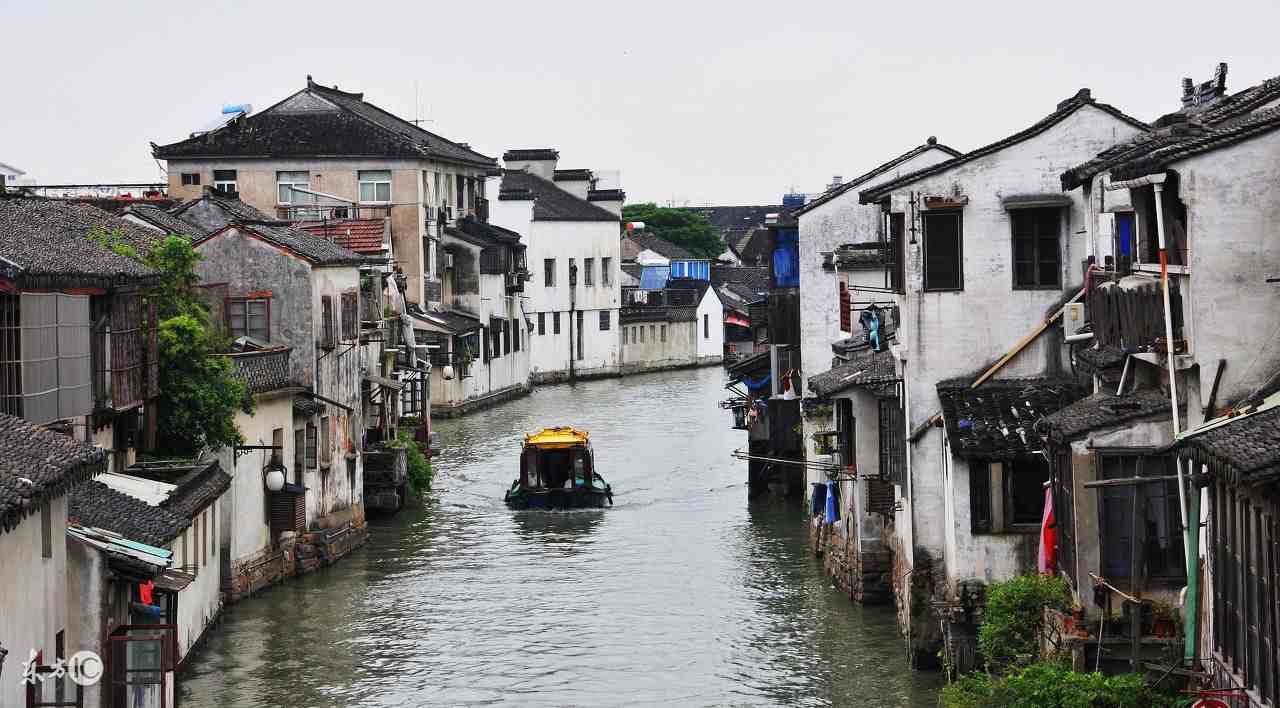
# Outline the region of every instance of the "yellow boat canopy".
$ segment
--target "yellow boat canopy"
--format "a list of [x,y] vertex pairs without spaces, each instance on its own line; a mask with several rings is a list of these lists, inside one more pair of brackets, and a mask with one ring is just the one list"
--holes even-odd
[[568,426],[547,428],[537,433],[526,435],[525,445],[541,449],[561,449],[579,446],[584,446],[588,444],[589,433],[585,431],[580,431]]

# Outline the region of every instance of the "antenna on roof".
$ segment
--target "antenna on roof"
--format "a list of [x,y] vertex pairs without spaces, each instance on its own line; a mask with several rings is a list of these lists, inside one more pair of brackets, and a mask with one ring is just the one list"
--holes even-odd
[[419,95],[419,82],[415,79],[415,118],[411,122],[416,126],[420,127],[424,123],[430,123],[434,121],[430,119],[423,119],[420,117],[421,113],[421,105]]

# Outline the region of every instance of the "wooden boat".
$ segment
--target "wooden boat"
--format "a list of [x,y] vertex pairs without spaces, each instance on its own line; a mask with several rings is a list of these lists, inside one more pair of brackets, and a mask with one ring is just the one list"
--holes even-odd
[[566,426],[547,428],[537,433],[526,435],[520,459],[520,475],[506,492],[504,501],[513,508],[530,509],[601,508],[612,503],[612,488],[596,470],[594,455],[589,440],[589,433]]

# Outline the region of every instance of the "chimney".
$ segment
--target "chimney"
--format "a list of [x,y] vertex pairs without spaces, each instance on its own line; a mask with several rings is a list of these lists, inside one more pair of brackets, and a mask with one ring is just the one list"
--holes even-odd
[[504,153],[503,158],[506,169],[516,171],[523,170],[549,181],[553,180],[559,155],[557,150],[549,148],[543,149],[513,149]]
[[1193,80],[1189,77],[1182,78],[1182,92],[1181,103],[1184,108],[1192,106],[1195,100],[1195,89]]
[[556,169],[553,178],[556,186],[572,194],[579,199],[587,200],[589,192],[593,189],[595,180],[591,171],[587,169]]
[[838,189],[843,183],[841,175],[834,175],[831,182],[828,186],[828,190],[831,191]]

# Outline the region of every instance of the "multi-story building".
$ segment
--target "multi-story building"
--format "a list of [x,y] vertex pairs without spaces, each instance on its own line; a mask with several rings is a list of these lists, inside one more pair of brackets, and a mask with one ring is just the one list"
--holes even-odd
[[535,383],[614,374],[619,372],[620,245],[620,215],[625,195],[621,189],[588,170],[556,170],[560,153],[552,149],[506,151],[497,201],[490,204],[490,222],[523,235],[531,275],[520,303],[526,318],[535,324],[529,335],[531,376]]
[[194,199],[208,186],[238,197],[261,212],[292,221],[344,223],[339,229],[369,229],[359,221],[386,222],[394,263],[406,278],[405,298],[428,311],[439,305],[441,269],[437,251],[444,229],[468,214],[485,218],[485,177],[498,167],[495,160],[400,118],[364,100],[363,94],[322,86],[307,77],[306,87],[259,113],[243,115],[214,130],[176,143],[152,148],[155,157],[166,161],[171,198]]

